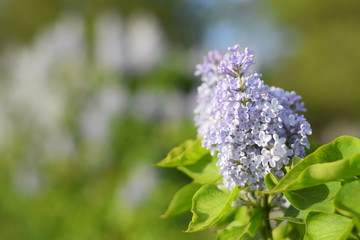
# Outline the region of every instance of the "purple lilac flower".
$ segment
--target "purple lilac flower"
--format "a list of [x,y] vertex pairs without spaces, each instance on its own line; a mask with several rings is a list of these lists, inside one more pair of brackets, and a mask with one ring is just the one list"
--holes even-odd
[[207,134],[211,126],[211,122],[210,117],[212,113],[212,108],[215,90],[216,86],[218,83],[220,76],[217,70],[219,62],[223,58],[219,51],[210,51],[207,56],[204,57],[204,63],[196,66],[196,70],[195,75],[201,75],[202,84],[198,88],[198,93],[197,98],[198,106],[194,109],[195,119],[194,117],[195,124],[198,128],[198,135],[203,136]]
[[311,126],[300,112],[306,111],[300,97],[294,92],[288,92],[278,88],[266,86],[260,78],[262,76],[251,69],[254,64],[254,53],[247,48],[243,51],[239,51],[239,44],[233,47],[228,48],[229,52],[222,57],[218,51],[211,52],[204,59],[204,63],[197,66],[196,74],[201,76],[202,84],[198,89],[198,106],[195,110],[195,123],[198,128],[198,136],[203,138],[203,146],[213,152],[217,152],[219,160],[217,164],[220,168],[220,173],[223,177],[224,185],[231,189],[237,185],[243,188],[249,186],[251,190],[260,189],[265,189],[263,181],[266,173],[273,173],[280,178],[284,175],[283,167],[289,164],[291,159],[294,155],[305,157],[305,148],[309,147],[307,136],[311,134]]

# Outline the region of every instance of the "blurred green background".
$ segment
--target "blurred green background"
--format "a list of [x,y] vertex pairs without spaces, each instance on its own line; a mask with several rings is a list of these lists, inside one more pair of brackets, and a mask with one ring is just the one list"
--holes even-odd
[[360,1],[319,1],[211,0],[153,1],[75,0],[0,0],[0,6],[0,239],[72,239],[76,240],[107,239],[135,240],[180,239],[208,239],[214,236],[212,231],[193,234],[182,233],[191,217],[189,214],[166,220],[160,218],[172,196],[181,186],[190,181],[186,176],[172,169],[160,169],[153,166],[173,147],[186,139],[196,137],[196,131],[192,122],[192,110],[195,106],[196,88],[201,81],[193,76],[195,63],[200,63],[209,49],[223,50],[236,43],[255,49],[258,69],[266,83],[295,91],[302,96],[308,110],[306,115],[314,130],[313,141],[325,143],[338,136],[346,134],[360,137],[360,67]]

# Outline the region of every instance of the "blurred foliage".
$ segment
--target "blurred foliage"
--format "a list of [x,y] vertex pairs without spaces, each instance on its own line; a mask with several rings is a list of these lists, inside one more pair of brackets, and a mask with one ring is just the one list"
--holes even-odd
[[[303,98],[308,109],[309,120],[315,128],[321,130],[324,125],[334,119],[340,118],[355,119],[359,122],[360,116],[359,108],[360,96],[357,92],[360,88],[360,70],[357,65],[360,54],[360,33],[359,29],[360,19],[360,2],[355,0],[343,2],[339,1],[322,1],[272,1],[271,4],[276,11],[279,24],[295,30],[294,43],[295,50],[291,56],[284,60],[281,67],[273,70],[272,77],[287,89],[295,89]],[[320,131],[315,132],[317,137]]]
[[[14,57],[20,61],[2,58],[1,75],[2,89],[9,89],[13,81],[28,77],[27,88],[35,84],[48,84],[54,88],[40,87],[30,98],[41,98],[37,103],[55,100],[41,96],[42,91],[54,90],[61,95],[60,103],[65,108],[55,129],[43,126],[36,121],[47,115],[46,108],[34,119],[29,117],[31,110],[14,105],[9,107],[7,119],[12,122],[13,127],[4,145],[0,146],[0,174],[2,194],[0,201],[0,239],[124,239],[128,240],[169,238],[176,239],[197,239],[208,238],[213,233],[201,233],[191,236],[181,232],[187,228],[186,223],[191,217],[190,215],[164,222],[160,217],[173,193],[190,180],[184,174],[157,169],[151,165],[163,157],[172,146],[196,134],[192,121],[185,116],[178,119],[170,117],[176,110],[165,110],[153,105],[164,99],[171,98],[171,94],[187,95],[193,85],[193,77],[188,76],[182,67],[186,58],[175,51],[167,57],[177,61],[162,61],[146,73],[139,73],[125,69],[121,71],[98,67],[89,57],[93,58],[92,52],[94,22],[97,14],[114,7],[126,17],[132,11],[144,10],[158,14],[159,20],[170,21],[165,26],[180,24],[174,38],[181,39],[176,34],[192,35],[184,33],[188,30],[167,8],[161,8],[159,3],[149,7],[139,2],[133,5],[128,3],[115,1],[106,3],[93,1],[92,7],[84,2],[54,1],[34,1],[31,6],[25,6],[23,1],[16,1],[3,2],[0,11],[0,26],[6,34],[1,37],[0,43],[3,49],[14,43],[26,43],[29,56],[40,63],[28,66],[23,75],[17,76],[6,66],[28,60],[22,58],[21,51]],[[37,38],[43,30],[52,26],[52,22],[57,21],[62,12],[67,10],[76,11],[85,18],[86,42],[90,46],[83,46],[88,58],[62,59],[57,56],[49,56],[55,62],[43,65],[42,59],[36,59],[37,54],[42,57],[47,46],[41,45],[43,38]],[[103,98],[101,91],[114,89],[125,98],[126,105],[118,109],[108,123],[101,122],[97,124],[107,124],[108,133],[105,138],[100,139],[89,137],[83,127],[83,117],[95,117],[85,115],[88,108],[95,110],[104,107],[97,100]],[[68,137],[64,140],[72,146],[70,150],[62,147],[61,143],[51,143],[52,135],[57,135]],[[38,83],[32,74],[31,67],[44,72],[46,81]],[[147,100],[157,112],[141,117],[142,112],[147,106]],[[165,2],[176,10],[182,3]],[[10,98],[5,91],[0,93],[1,99]],[[101,119],[103,112],[99,111],[94,116]],[[141,99],[141,93],[150,93],[147,97]],[[157,11],[164,11],[164,20]],[[188,40],[197,41],[194,34]],[[47,43],[57,48],[56,42]],[[16,21],[14,15],[21,15]],[[41,49],[36,48],[39,42]]]
[[[0,239],[7,239],[149,239],[156,239],[160,236],[165,238],[184,239],[198,239],[202,236],[209,236],[209,233],[195,235],[190,237],[179,230],[186,229],[186,222],[190,219],[190,215],[167,222],[160,219],[160,215],[166,208],[166,203],[178,188],[189,181],[185,176],[177,173],[152,169],[157,175],[155,183],[157,185],[154,192],[140,195],[145,199],[126,199],[126,194],[132,195],[132,192],[144,191],[141,185],[154,179],[146,179],[149,175],[142,176],[135,174],[138,168],[144,164],[146,169],[152,168],[150,164],[163,157],[171,146],[195,134],[194,128],[191,121],[180,123],[165,122],[161,121],[152,123],[129,116],[125,118],[120,116],[113,119],[108,144],[97,146],[93,144],[81,135],[77,137],[76,150],[69,156],[46,156],[43,151],[41,141],[34,141],[33,130],[27,130],[5,146],[1,152],[0,173],[2,196],[0,200]],[[127,193],[122,192],[132,177],[139,178],[140,189],[127,189]],[[70,131],[78,133],[78,125],[74,125]],[[76,118],[77,112],[73,112],[71,117]],[[31,184],[35,179],[35,188]]]
[[29,42],[39,30],[55,21],[63,12],[74,12],[81,15],[87,20],[89,27],[89,34],[91,34],[91,28],[92,22],[98,14],[109,10],[118,12],[125,18],[131,17],[133,13],[142,12],[150,12],[156,15],[162,26],[168,39],[175,45],[182,47],[186,46],[188,47],[195,43],[199,43],[204,25],[204,16],[197,11],[196,4],[188,1],[166,0],[168,1],[156,0],[151,1],[145,0],[122,1],[112,0],[76,0],[72,1],[66,0],[54,0],[50,1],[44,0],[35,0],[30,3],[25,0],[3,0],[0,3],[0,29],[7,34],[0,36],[0,49],[7,43],[11,42],[20,43]]
[[186,61],[186,57],[178,53],[174,53],[168,55],[161,65],[157,66],[149,72],[145,78],[142,76],[130,76],[127,78],[128,84],[130,90],[134,91],[145,88],[148,89],[168,89],[176,86],[177,89],[185,93],[189,93],[190,92],[197,87],[199,82],[195,78],[194,76],[189,77],[189,74],[184,71],[184,64]]

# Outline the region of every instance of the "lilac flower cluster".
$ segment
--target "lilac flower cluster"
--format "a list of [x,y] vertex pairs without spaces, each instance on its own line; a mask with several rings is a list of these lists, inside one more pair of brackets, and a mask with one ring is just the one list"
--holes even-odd
[[204,59],[204,63],[197,66],[196,74],[201,75],[202,83],[198,90],[198,106],[195,110],[195,123],[198,128],[198,136],[203,138],[203,146],[214,153],[218,153],[218,164],[225,186],[231,189],[237,185],[242,188],[249,186],[251,190],[260,189],[265,189],[263,181],[266,174],[271,172],[280,178],[284,175],[283,167],[289,164],[291,158],[295,155],[305,157],[305,148],[309,147],[307,136],[311,134],[311,128],[304,116],[299,113],[306,111],[300,97],[294,92],[288,92],[278,88],[266,86],[260,78],[262,76],[250,68],[255,64],[253,52],[246,48],[243,52],[239,50],[239,44],[233,47],[228,48],[229,52],[223,56],[217,51],[210,52]]

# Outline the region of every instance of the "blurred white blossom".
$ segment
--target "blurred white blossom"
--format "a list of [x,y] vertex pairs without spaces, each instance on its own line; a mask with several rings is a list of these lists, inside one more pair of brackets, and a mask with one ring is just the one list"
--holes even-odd
[[100,67],[104,67],[117,72],[123,70],[124,60],[125,56],[124,55],[124,41],[125,33],[123,27],[123,23],[121,19],[118,14],[110,12],[106,12],[99,17],[96,22],[96,36],[95,43],[96,59],[97,63]]
[[109,125],[111,118],[117,114],[119,114],[125,110],[127,103],[128,94],[127,91],[114,86],[108,86],[100,89],[96,92],[94,97],[89,102],[81,115],[80,122],[81,129],[86,139],[99,142],[104,140],[108,135]]
[[159,91],[147,89],[143,89],[135,93],[131,98],[131,102],[132,104],[130,110],[132,115],[139,119],[150,121],[156,121],[161,119],[165,120],[174,121],[179,121],[186,118],[191,118],[192,114],[192,108],[193,104],[188,104],[194,100],[194,94],[186,95],[178,90]]
[[17,169],[17,171],[12,172],[12,179],[14,187],[14,189],[18,192],[27,196],[34,196],[40,191],[42,186],[41,182],[40,173],[38,169],[32,165],[28,163],[25,163]]
[[150,194],[156,186],[156,184],[159,180],[159,178],[155,168],[151,167],[152,166],[138,165],[133,171],[128,179],[125,183],[120,184],[117,193],[116,198],[123,200],[127,205],[131,207],[135,207],[139,204],[147,200]]
[[157,22],[156,18],[149,14],[139,14],[133,16],[129,21],[127,27],[126,40],[126,44],[127,54],[126,56],[128,67],[134,71],[142,73],[150,69],[161,60],[166,50],[166,43],[164,39],[163,33],[158,22]]

